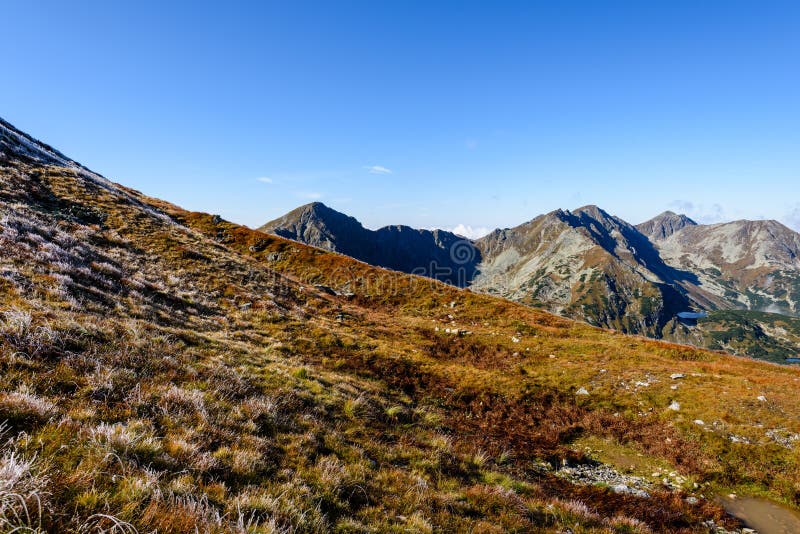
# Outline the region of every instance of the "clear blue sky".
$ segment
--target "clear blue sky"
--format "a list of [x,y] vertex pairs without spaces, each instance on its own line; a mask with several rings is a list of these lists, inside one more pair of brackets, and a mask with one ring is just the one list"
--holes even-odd
[[399,222],[422,227],[499,227],[516,225],[544,212],[592,203],[635,223],[669,208],[707,221],[741,218],[778,218],[800,229],[800,2],[715,0],[613,1],[417,1],[312,2],[288,1],[247,3],[73,2],[5,2],[2,8],[4,45],[0,70],[0,116],[114,180],[186,207],[216,213],[243,224],[256,225],[315,199],[358,217],[370,227]]

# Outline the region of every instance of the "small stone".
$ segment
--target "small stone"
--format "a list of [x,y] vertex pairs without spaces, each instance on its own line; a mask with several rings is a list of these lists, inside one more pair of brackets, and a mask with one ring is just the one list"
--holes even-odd
[[696,505],[699,501],[696,497],[692,496],[690,496],[685,499],[685,502],[690,505]]
[[694,422],[696,425],[703,426],[705,425],[704,421],[697,419],[698,420],[694,420]]
[[675,411],[679,411],[681,408],[680,402],[673,400],[670,404],[668,408],[670,410]]
[[514,336],[513,335],[511,339],[513,343],[519,343],[521,340],[518,338]]
[[682,379],[685,378],[685,375],[681,373],[674,373],[670,375],[670,378],[674,380],[678,379]]
[[767,400],[765,396],[761,395],[757,397],[757,401],[758,400],[762,402],[766,402]]
[[587,389],[583,387],[582,387],[578,389],[575,394],[578,395],[589,395],[589,393]]

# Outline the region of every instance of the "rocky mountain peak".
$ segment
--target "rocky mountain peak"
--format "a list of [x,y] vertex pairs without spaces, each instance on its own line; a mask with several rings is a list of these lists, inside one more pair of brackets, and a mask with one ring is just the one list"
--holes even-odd
[[652,240],[658,240],[666,238],[688,226],[697,226],[696,222],[684,214],[678,214],[672,211],[665,211],[655,217],[636,226],[637,229]]

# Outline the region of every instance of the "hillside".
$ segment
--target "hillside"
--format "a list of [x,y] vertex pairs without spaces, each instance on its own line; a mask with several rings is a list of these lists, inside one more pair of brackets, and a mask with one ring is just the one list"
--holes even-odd
[[800,234],[775,221],[736,221],[711,225],[692,225],[654,241],[665,262],[678,269],[689,270],[697,275],[704,288],[726,302],[728,307],[741,308],[758,311],[793,313],[800,311]]
[[666,335],[670,340],[718,350],[723,350],[729,353],[756,358],[777,363],[785,363],[787,359],[800,359],[800,319],[780,314],[743,310],[722,310],[711,312],[695,321],[675,321],[674,329],[668,329]]
[[189,212],[113,183],[4,124],[0,124],[0,296],[0,421],[5,421],[0,456],[0,524],[3,531],[58,532],[566,532],[708,532],[712,525],[739,528],[713,499],[718,494],[762,495],[796,508],[800,505],[800,410],[795,397],[800,371],[603,330],[498,298],[363,264],[350,258],[232,224],[213,215]]
[[511,229],[497,231],[475,242],[485,258],[473,283],[476,289],[538,306],[601,326],[658,337],[665,324],[677,313],[688,309],[695,304],[693,296],[702,295],[702,291],[694,285],[691,273],[676,270],[666,265],[648,240],[632,226],[595,206],[587,206],[571,212],[558,210]]
[[[261,230],[329,250],[335,250],[371,264],[428,276],[435,272],[442,281],[496,295],[595,325],[660,339],[694,343],[705,348],[723,348],[706,328],[711,326],[705,321],[690,325],[678,321],[677,314],[688,311],[747,310],[796,314],[800,285],[800,235],[773,221],[743,221],[714,225],[700,225],[684,215],[666,212],[635,227],[593,205],[571,211],[557,210],[510,229],[498,229],[473,242],[447,234],[449,239],[407,241],[400,247],[396,238],[364,229],[356,220],[317,203],[299,209],[262,227]],[[744,325],[746,341],[724,349],[743,355],[777,361],[775,353],[800,353],[800,343],[793,339],[754,339],[755,332]],[[784,348],[777,352],[758,349],[766,343]],[[427,234],[432,232],[407,229],[406,235]]]

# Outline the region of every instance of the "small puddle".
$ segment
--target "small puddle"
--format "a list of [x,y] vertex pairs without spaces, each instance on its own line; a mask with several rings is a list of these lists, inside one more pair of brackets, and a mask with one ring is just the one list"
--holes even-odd
[[748,497],[741,497],[736,499],[726,498],[720,498],[720,502],[727,512],[744,522],[747,527],[754,529],[760,534],[800,534],[800,514],[768,500]]

